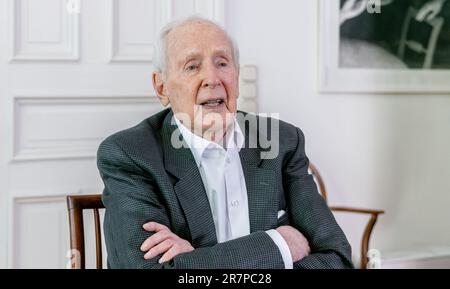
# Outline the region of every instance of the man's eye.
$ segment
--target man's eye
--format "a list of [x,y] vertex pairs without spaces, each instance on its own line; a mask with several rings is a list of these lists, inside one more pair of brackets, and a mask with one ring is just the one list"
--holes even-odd
[[188,65],[186,68],[187,71],[192,71],[197,69],[198,67],[198,65],[191,64],[193,65]]
[[219,65],[221,67],[226,67],[228,64],[225,62],[220,62]]

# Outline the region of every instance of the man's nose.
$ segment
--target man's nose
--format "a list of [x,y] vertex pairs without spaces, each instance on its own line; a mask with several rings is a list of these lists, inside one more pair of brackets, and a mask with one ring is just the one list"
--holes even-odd
[[214,88],[221,85],[221,82],[218,75],[217,70],[213,65],[209,65],[209,66],[205,68],[204,77],[202,85],[205,88]]

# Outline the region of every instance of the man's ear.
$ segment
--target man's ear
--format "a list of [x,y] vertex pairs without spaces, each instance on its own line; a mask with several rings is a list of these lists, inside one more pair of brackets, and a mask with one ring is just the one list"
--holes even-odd
[[154,89],[160,101],[163,106],[167,106],[170,102],[170,100],[166,92],[165,85],[165,80],[161,72],[153,72],[152,75],[152,80]]

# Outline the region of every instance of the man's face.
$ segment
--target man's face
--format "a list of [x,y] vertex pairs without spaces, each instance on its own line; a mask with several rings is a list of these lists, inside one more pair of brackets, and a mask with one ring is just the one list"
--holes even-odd
[[211,24],[200,22],[191,22],[175,29],[167,35],[166,56],[166,73],[162,77],[163,88],[162,93],[167,99],[175,113],[183,113],[189,116],[191,128],[201,129],[202,133],[211,126],[211,116],[219,116],[224,125],[227,115],[229,120],[230,113],[235,114],[237,109],[238,85],[239,72],[233,58],[233,49],[229,39],[221,30]]

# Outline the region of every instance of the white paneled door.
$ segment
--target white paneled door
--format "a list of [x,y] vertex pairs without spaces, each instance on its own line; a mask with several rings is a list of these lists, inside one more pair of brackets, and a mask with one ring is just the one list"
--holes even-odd
[[[100,193],[103,185],[97,171],[95,156],[98,145],[103,138],[116,131],[133,125],[161,109],[151,88],[151,75],[155,53],[154,41],[160,27],[173,18],[196,13],[224,23],[224,0],[0,0],[0,214],[0,268],[65,268],[68,260],[66,256],[69,248],[68,224],[65,198],[67,194]],[[87,266],[94,267],[93,246],[89,242]],[[88,221],[85,229],[89,231],[92,227],[91,217],[85,216]],[[93,232],[87,232],[87,239],[92,241]]]

